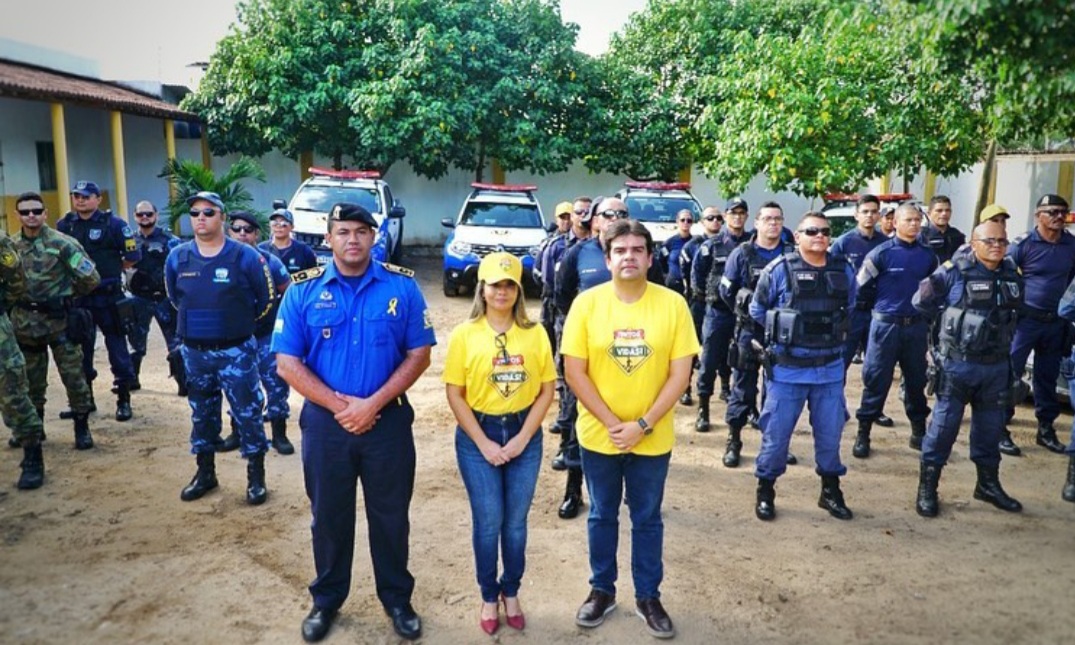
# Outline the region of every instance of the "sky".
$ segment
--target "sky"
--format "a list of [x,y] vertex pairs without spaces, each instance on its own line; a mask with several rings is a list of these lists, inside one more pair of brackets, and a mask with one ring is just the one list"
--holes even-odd
[[[158,80],[168,83],[188,84],[197,74],[187,65],[208,60],[217,41],[225,35],[236,17],[235,4],[229,0],[56,0],[31,0],[7,3],[0,18],[0,37],[89,59],[95,62],[102,78],[113,80]],[[561,0],[561,12],[565,22],[575,22],[581,27],[576,47],[589,54],[601,54],[606,48],[610,35],[620,29],[630,14],[645,7],[648,0]]]

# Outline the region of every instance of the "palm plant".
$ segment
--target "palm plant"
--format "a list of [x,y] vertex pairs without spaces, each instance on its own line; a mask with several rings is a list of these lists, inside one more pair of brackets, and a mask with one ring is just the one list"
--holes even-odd
[[227,211],[243,210],[253,213],[258,220],[264,236],[268,230],[268,216],[263,212],[253,207],[254,200],[252,195],[242,183],[246,179],[266,182],[266,174],[257,161],[243,156],[222,175],[218,175],[198,162],[187,160],[169,159],[158,176],[167,179],[175,184],[174,198],[170,201],[164,214],[166,224],[175,234],[179,235],[182,218],[188,216],[188,206],[186,200],[197,192],[206,191],[217,193],[226,206]]

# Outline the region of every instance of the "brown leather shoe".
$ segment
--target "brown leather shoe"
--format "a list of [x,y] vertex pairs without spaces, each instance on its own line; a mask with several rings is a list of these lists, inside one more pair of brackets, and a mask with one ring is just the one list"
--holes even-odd
[[615,610],[616,606],[615,596],[599,590],[593,589],[578,611],[576,617],[576,624],[582,627],[593,628],[601,625],[608,614]]
[[647,630],[653,637],[664,639],[671,639],[675,634],[673,623],[657,597],[636,600],[636,613],[645,621]]

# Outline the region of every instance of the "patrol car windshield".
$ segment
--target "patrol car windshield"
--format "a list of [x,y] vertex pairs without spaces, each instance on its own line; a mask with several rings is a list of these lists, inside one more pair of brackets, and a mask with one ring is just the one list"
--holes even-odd
[[629,196],[625,199],[631,218],[645,222],[676,223],[676,215],[680,210],[687,209],[691,211],[695,222],[701,218],[701,210],[697,202],[688,197],[658,196]]
[[542,221],[536,205],[532,204],[514,204],[471,202],[466,205],[460,224],[463,225],[514,228],[542,228]]
[[293,200],[291,209],[297,211],[329,212],[335,204],[343,202],[355,203],[363,207],[371,213],[383,213],[379,192],[374,188],[363,188],[353,187],[312,185],[308,184],[300,190]]

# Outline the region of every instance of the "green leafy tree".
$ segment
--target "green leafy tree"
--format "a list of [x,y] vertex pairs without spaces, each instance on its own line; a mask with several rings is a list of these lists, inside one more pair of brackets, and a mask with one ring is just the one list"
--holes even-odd
[[164,214],[167,225],[178,235],[180,220],[190,212],[186,200],[198,192],[207,191],[217,193],[225,205],[227,211],[245,210],[256,216],[263,232],[268,230],[268,218],[265,213],[254,208],[254,198],[243,183],[250,180],[265,182],[266,174],[256,161],[243,156],[222,174],[218,175],[197,161],[170,159],[158,175],[175,184],[174,198],[170,200]]

